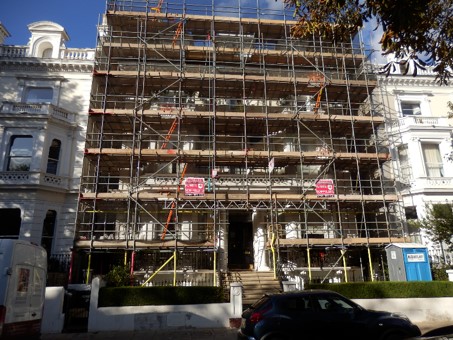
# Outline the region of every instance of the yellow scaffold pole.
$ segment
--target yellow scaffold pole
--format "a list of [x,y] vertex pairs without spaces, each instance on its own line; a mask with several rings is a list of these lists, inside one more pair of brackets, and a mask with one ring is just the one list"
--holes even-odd
[[346,251],[345,249],[341,249],[342,259],[343,257],[344,274],[344,278],[346,283],[348,282],[348,278],[347,267],[346,259],[345,255]]
[[175,249],[173,256],[174,258],[174,271],[173,286],[176,287],[176,281],[177,271],[176,273],[177,267],[177,260],[176,262],[177,253]]
[[272,254],[273,258],[273,265],[274,279],[278,278],[277,277],[276,268],[276,257],[275,250],[274,246],[275,236],[274,232],[272,232],[271,247]]
[[86,277],[86,284],[89,284],[90,271],[91,267],[90,269],[91,265],[91,253],[89,253],[88,260],[88,265]]
[[127,265],[127,250],[125,250],[124,255],[124,267],[128,266]]
[[213,286],[216,286],[216,264],[217,258],[216,260],[217,256],[216,257],[217,253],[214,249],[213,260]]
[[309,282],[313,281],[312,280],[311,265],[310,252],[310,248],[307,248],[307,258],[308,266]]
[[370,271],[371,281],[373,282],[374,280],[373,269],[371,256],[371,252],[369,246],[368,249],[368,253],[369,263]]
[[175,252],[166,262],[153,273],[142,285],[143,286],[144,286],[156,276],[171,260],[175,257]]

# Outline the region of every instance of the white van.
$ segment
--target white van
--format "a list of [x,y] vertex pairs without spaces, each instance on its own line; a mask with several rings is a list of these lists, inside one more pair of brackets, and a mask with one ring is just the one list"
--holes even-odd
[[47,268],[47,255],[45,249],[35,244],[23,240],[7,239],[0,239],[0,338],[10,338],[22,336],[32,337],[40,335],[42,315],[45,295]]

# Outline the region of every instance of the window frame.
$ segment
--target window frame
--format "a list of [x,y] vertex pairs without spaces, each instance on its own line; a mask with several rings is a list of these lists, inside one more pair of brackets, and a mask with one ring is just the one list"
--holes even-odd
[[[26,171],[26,172],[30,171],[32,165],[33,157],[34,141],[34,137],[31,135],[24,135],[14,134],[10,136],[9,141],[9,148],[7,158],[8,156],[6,167],[6,171],[12,172],[21,171]],[[18,138],[27,139],[31,141],[31,142],[29,155],[13,155],[11,154],[14,149],[13,150],[15,140],[20,139]],[[24,158],[29,159],[29,161],[28,168],[25,170],[11,169],[11,160],[15,158]]]
[[[54,88],[50,86],[27,86],[25,90],[24,98],[24,102],[33,104],[42,103],[50,104],[53,102],[54,94]],[[36,93],[41,90],[51,90],[50,95],[48,99],[46,96],[35,98],[29,98],[29,96],[32,91],[36,91]]]
[[[54,138],[51,143],[48,149],[48,155],[47,160],[46,173],[49,174],[57,175],[59,169],[58,169],[61,152],[61,148],[62,144],[61,140]],[[58,153],[55,158],[53,154],[52,153],[54,146],[53,147],[54,142],[59,143],[58,148]],[[49,170],[50,166],[52,171]]]

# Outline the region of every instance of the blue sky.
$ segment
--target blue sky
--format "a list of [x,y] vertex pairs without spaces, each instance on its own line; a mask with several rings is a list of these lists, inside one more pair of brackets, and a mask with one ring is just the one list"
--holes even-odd
[[[30,35],[26,25],[38,21],[52,21],[64,27],[70,38],[66,45],[75,48],[94,48],[96,43],[96,28],[101,16],[105,11],[106,0],[0,0],[0,20],[12,36],[6,39],[5,44],[14,45],[26,45]],[[281,0],[186,0],[186,4],[206,4],[210,5],[214,1],[216,8],[220,8],[229,6],[238,7],[240,2],[241,8],[250,7],[271,8],[278,11],[283,8]],[[380,34],[373,31],[374,25],[364,30],[364,38],[367,49],[374,48],[378,45]],[[379,53],[374,53],[372,59],[379,59]],[[172,0],[168,3],[177,3],[183,0]],[[167,0],[164,0],[164,7]]]
[[28,24],[38,21],[52,21],[59,24],[64,27],[70,38],[66,45],[69,47],[81,48],[88,47],[95,48],[96,40],[96,29],[100,15],[105,11],[105,0],[74,0],[70,1],[66,0],[0,0],[0,21],[6,28],[11,36],[5,40],[5,44],[14,45],[23,45],[27,44],[30,34],[27,27]]

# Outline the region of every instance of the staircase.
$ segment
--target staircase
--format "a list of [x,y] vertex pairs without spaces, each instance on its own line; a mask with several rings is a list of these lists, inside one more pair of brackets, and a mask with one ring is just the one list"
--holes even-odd
[[280,283],[278,279],[274,279],[274,275],[272,271],[265,272],[261,272],[242,270],[244,271],[230,271],[223,274],[222,280],[225,291],[229,292],[229,287],[232,282],[242,282],[243,290],[242,302],[244,306],[248,306],[255,302],[266,293],[277,293],[282,291]]

